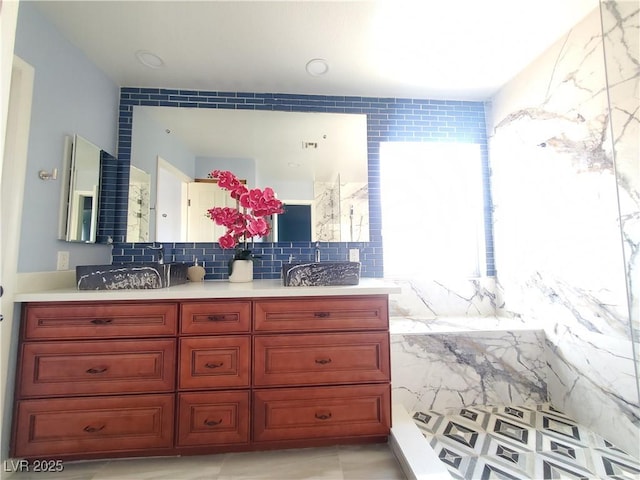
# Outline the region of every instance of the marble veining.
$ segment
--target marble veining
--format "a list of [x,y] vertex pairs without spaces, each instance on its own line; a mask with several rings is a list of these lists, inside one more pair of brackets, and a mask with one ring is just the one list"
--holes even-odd
[[403,405],[409,410],[420,408],[434,409],[457,406],[461,407],[480,404],[507,404],[546,401],[547,395],[544,353],[544,333],[540,330],[524,330],[520,331],[497,331],[415,334],[391,334],[392,373],[394,401]]
[[640,444],[640,423],[639,340],[640,314],[638,279],[640,268],[640,166],[637,140],[640,136],[640,69],[638,33],[640,11],[637,2],[601,1],[601,8],[597,8],[492,98],[489,118],[495,253],[496,271],[496,315],[544,329],[548,395],[551,403],[628,451]]

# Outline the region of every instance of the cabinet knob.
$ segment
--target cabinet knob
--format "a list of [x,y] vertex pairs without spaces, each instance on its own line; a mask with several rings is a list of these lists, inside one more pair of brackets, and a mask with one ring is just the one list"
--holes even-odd
[[97,318],[92,320],[91,319],[91,323],[98,325],[107,325],[112,323],[113,321],[113,319],[109,318]]
[[318,412],[315,414],[315,418],[321,420],[327,420],[331,418],[332,416],[331,412]]
[[216,426],[221,424],[222,423],[222,419],[218,420],[213,420],[205,419],[203,423],[208,426]]
[[330,312],[314,312],[314,317],[319,318],[327,318],[331,316]]
[[204,365],[206,368],[213,369],[218,368],[224,365],[224,362],[209,362],[211,363],[207,363]]
[[93,374],[100,374],[106,372],[108,369],[108,367],[99,367],[97,368],[90,368],[86,370],[86,373]]
[[319,364],[324,365],[328,364],[332,362],[331,358],[326,358],[324,359],[317,359],[316,358],[315,363]]

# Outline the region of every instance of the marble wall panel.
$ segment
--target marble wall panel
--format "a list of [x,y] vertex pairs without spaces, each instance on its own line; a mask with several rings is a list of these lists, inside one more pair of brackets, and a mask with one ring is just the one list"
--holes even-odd
[[[640,1],[604,1],[601,8],[604,37],[605,62],[607,74],[611,121],[611,133],[619,197],[619,204],[627,278],[627,284],[632,333],[636,346],[640,340],[640,66]],[[640,350],[635,349],[636,372],[640,372]],[[640,391],[640,383],[636,384]]]
[[[620,87],[633,105],[609,109],[600,12],[597,8],[492,98],[489,123],[497,280],[495,296],[497,314],[543,328],[546,335],[550,402],[603,435],[624,449],[636,450],[640,425],[638,379],[633,357],[634,339],[627,292],[627,274],[633,279],[638,230],[638,189],[631,177],[639,178],[637,146],[638,131],[637,54],[629,54],[631,35],[638,35],[638,2],[603,2],[604,44],[616,49],[615,62],[620,77],[612,87]],[[614,165],[614,141],[625,149],[635,144],[634,161]],[[636,134],[628,143],[626,133]],[[631,67],[622,66],[629,59]]]
[[409,411],[424,409],[444,410],[448,408],[476,405],[510,405],[545,402],[547,398],[544,355],[544,333],[540,330],[415,334],[391,334],[392,375],[392,393],[394,402],[400,403]]
[[492,316],[496,314],[495,291],[495,281],[491,277],[448,279],[433,279],[425,276],[424,278],[398,279],[385,279],[401,287],[402,292],[390,298],[391,317],[418,320],[431,320],[442,317],[461,316],[477,317],[482,316]]

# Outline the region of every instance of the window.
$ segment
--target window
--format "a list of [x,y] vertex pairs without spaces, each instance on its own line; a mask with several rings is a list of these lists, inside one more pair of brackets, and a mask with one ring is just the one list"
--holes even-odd
[[385,277],[422,277],[435,278],[480,276],[485,274],[485,254],[483,204],[482,160],[480,145],[472,144],[386,142],[381,144],[381,180],[382,226]]

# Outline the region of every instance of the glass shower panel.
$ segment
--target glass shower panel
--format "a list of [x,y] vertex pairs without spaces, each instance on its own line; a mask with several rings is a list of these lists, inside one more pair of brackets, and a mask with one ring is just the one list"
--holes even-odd
[[604,52],[610,115],[610,128],[612,139],[615,171],[618,188],[618,200],[620,212],[620,225],[623,241],[631,335],[633,340],[636,369],[636,383],[640,400],[640,383],[637,378],[640,371],[640,361],[638,348],[640,344],[640,146],[640,115],[638,105],[640,97],[640,74],[638,68],[640,61],[640,43],[638,38],[640,10],[637,2],[623,1],[601,1],[600,5],[603,33]]

